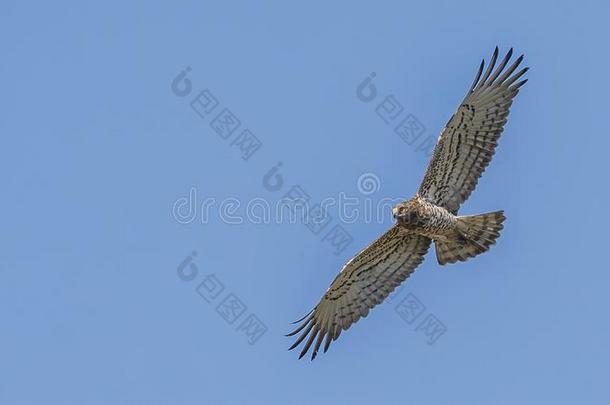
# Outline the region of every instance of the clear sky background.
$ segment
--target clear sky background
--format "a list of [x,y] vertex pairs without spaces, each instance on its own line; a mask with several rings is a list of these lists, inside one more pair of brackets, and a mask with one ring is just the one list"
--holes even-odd
[[[607,187],[608,113],[607,2],[309,2],[297,5],[284,2],[108,2],[92,5],[76,2],[5,3],[0,14],[0,135],[0,170],[2,182],[0,249],[0,402],[6,404],[201,404],[275,403],[534,404],[610,404],[610,354]],[[496,45],[526,55],[530,81],[518,95],[494,160],[461,213],[476,213],[504,209],[508,218],[500,241],[490,252],[465,263],[439,268],[432,252],[392,300],[375,308],[312,363],[287,350],[289,324],[314,306],[345,261],[392,225],[389,216],[383,223],[341,222],[338,210],[330,209],[331,223],[316,236],[301,223],[229,224],[213,206],[206,222],[198,211],[204,198],[278,201],[293,185],[299,185],[316,201],[340,195],[360,196],[356,182],[363,173],[375,174],[380,188],[368,196],[375,203],[385,197],[410,197],[416,190],[429,160],[425,152],[402,141],[374,110],[390,94],[426,128],[423,137],[436,137],[463,97],[482,58],[488,58]],[[242,124],[226,141],[210,126],[215,115],[227,107]],[[411,293],[426,307],[420,318],[409,324],[396,313],[396,306]],[[220,102],[216,110],[201,119],[189,103],[206,88]],[[177,221],[172,208],[194,188],[196,198],[192,220]],[[427,315],[434,315],[447,329],[432,345],[418,325]],[[263,143],[247,161],[235,139],[245,127]],[[337,255],[324,234],[338,224],[354,240]],[[223,301],[235,297],[246,309],[230,324],[216,310]],[[355,95],[358,85],[373,71],[377,98],[366,104]],[[224,289],[208,302],[195,291],[204,280],[223,283]],[[254,341],[241,327],[253,314],[267,330]],[[281,189],[273,192],[263,177],[280,161]],[[172,91],[172,82],[187,66],[190,88],[183,82]]]

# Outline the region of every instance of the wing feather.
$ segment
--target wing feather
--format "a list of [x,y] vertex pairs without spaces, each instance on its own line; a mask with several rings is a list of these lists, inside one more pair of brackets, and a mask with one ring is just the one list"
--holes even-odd
[[362,317],[366,317],[371,309],[380,303],[401,283],[410,275],[421,262],[432,241],[426,237],[411,233],[396,225],[349,261],[341,270],[316,307],[307,315],[299,320],[302,323],[286,336],[292,336],[301,333],[289,350],[293,349],[305,342],[298,358],[302,357],[312,348],[311,358],[314,360],[324,340],[324,353],[328,350],[330,344],[338,338],[342,330],[347,330]]
[[435,148],[431,161],[418,192],[420,196],[437,205],[442,206],[455,214],[461,205],[470,195],[475,188],[480,177],[492,159],[500,136],[506,123],[513,100],[527,79],[514,83],[527,72],[527,67],[514,74],[523,60],[523,54],[519,57],[506,69],[513,52],[512,47],[494,70],[498,54],[497,46],[489,64],[483,75],[484,60],[480,66],[474,82],[458,109],[444,128]]

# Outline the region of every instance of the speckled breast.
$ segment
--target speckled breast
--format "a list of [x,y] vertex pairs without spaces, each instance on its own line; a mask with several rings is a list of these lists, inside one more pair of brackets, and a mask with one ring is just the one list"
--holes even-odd
[[420,199],[421,207],[425,214],[420,229],[416,230],[421,234],[436,239],[446,234],[452,233],[457,223],[456,216],[451,213],[444,208],[437,206],[422,199]]

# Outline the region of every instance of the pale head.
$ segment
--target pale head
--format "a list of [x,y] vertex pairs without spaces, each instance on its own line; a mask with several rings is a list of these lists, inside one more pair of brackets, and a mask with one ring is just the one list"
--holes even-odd
[[416,199],[412,199],[399,203],[393,207],[392,212],[393,216],[396,220],[398,224],[409,228],[414,227],[421,225],[423,218],[423,211],[421,206]]

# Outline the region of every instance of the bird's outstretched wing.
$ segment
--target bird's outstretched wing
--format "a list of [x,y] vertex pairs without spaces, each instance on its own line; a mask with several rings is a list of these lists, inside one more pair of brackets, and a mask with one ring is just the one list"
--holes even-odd
[[431,243],[429,238],[414,234],[395,224],[391,229],[349,261],[344,266],[316,307],[304,317],[294,323],[303,322],[296,329],[286,336],[292,336],[302,332],[289,350],[293,349],[306,339],[305,344],[298,358],[303,357],[314,343],[311,360],[315,358],[323,340],[325,338],[324,353],[328,350],[330,343],[338,338],[342,330],[346,330],[362,317],[366,317],[370,309],[380,303],[403,281],[410,275],[421,262]]
[[513,52],[512,47],[494,71],[494,67],[498,56],[498,48],[496,47],[489,65],[483,75],[484,60],[481,64],[473,84],[456,112],[451,118],[442,132],[437,143],[430,163],[418,193],[427,200],[448,210],[455,213],[475,188],[479,178],[491,160],[507,119],[512,101],[527,80],[516,81],[528,71],[527,67],[513,74],[523,60],[523,54],[506,69]]

